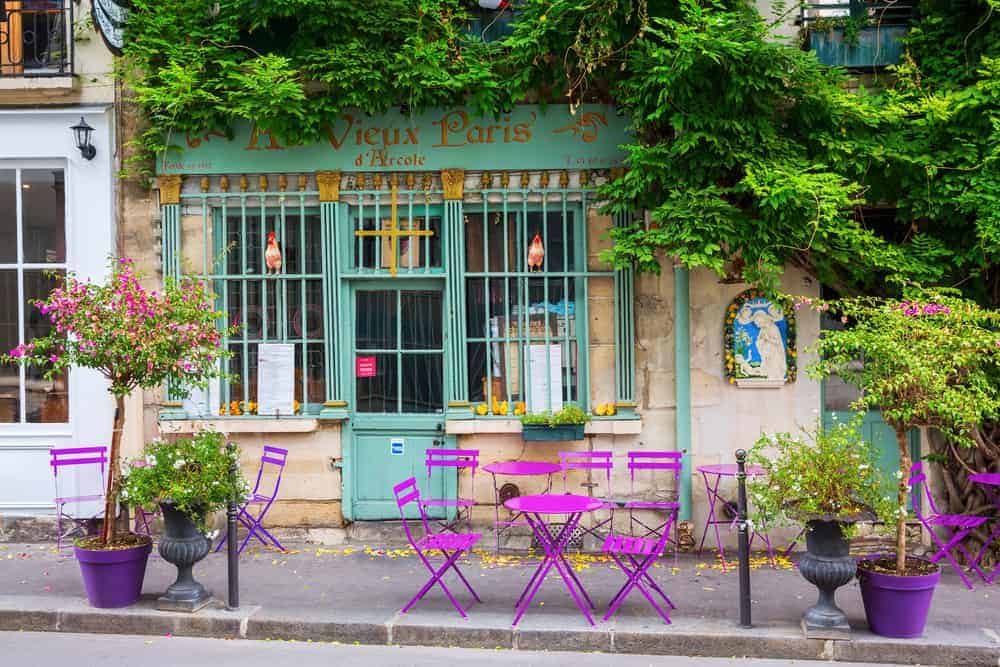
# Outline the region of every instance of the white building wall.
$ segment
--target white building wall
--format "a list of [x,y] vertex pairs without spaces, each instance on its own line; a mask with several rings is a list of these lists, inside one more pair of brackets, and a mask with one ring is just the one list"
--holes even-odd
[[[25,109],[0,107],[0,170],[15,167],[56,167],[65,170],[67,265],[83,278],[100,279],[106,274],[108,258],[114,251],[114,155],[113,112],[108,105]],[[93,371],[75,370],[70,373],[69,424],[0,424],[0,515],[6,516],[50,513],[53,507],[54,487],[48,452],[51,447],[110,444],[113,404],[103,379]],[[95,130],[91,139],[98,152],[91,162],[82,158],[70,129],[82,116]]]

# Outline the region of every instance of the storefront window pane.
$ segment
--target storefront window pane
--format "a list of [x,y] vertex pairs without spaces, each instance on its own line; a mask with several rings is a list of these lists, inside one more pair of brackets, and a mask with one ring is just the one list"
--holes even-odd
[[[17,274],[16,270],[1,270],[0,275],[0,352],[7,352],[18,345],[18,303]],[[20,421],[20,401],[19,368],[14,364],[1,364],[0,369],[0,423],[14,423]]]
[[0,263],[15,263],[17,259],[17,208],[16,185],[16,170],[0,170]]
[[[68,421],[68,375],[63,373],[50,380],[44,379],[44,369],[32,366],[26,368],[26,421],[30,423],[60,423]],[[38,270],[24,271],[25,315],[25,330],[24,341],[29,342],[34,338],[48,335],[52,328],[50,320],[39,311],[31,302],[37,299],[43,299],[63,280],[61,275],[53,276]]]
[[22,170],[21,175],[23,224],[24,262],[29,263],[61,263],[66,261],[65,234],[64,226],[65,186],[62,170],[44,169],[46,170]]

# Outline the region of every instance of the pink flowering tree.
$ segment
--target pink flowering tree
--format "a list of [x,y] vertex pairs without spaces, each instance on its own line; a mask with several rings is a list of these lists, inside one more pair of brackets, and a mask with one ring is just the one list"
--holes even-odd
[[53,323],[50,333],[11,350],[2,361],[42,367],[48,379],[74,366],[95,369],[107,379],[116,404],[107,481],[105,515],[101,540],[105,546],[114,541],[115,521],[120,472],[120,446],[124,421],[124,399],[133,390],[154,388],[169,382],[173,390],[181,395],[193,388],[206,386],[209,378],[220,375],[218,360],[227,354],[221,348],[222,335],[216,324],[223,315],[212,307],[212,296],[202,282],[191,280],[174,281],[168,278],[163,291],[148,291],[141,286],[130,259],[113,260],[110,278],[103,284],[81,281],[71,274],[66,277],[64,285],[53,290],[47,299],[34,301],[33,305]]
[[862,395],[851,407],[859,411],[880,409],[884,420],[895,430],[900,459],[896,513],[897,545],[895,572],[901,575],[905,572],[905,525],[908,503],[910,459],[906,433],[914,427],[935,427],[953,446],[976,446],[971,432],[983,421],[1000,417],[1000,313],[982,308],[945,290],[913,290],[902,300],[862,297],[826,302],[804,298],[796,307],[807,306],[842,319],[845,329],[823,331],[815,347],[820,359],[807,370],[812,377],[821,378],[834,374],[861,389]]

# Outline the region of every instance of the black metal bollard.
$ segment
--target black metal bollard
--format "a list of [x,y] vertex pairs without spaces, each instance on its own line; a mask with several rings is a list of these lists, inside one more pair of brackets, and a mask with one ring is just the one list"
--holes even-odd
[[738,519],[739,531],[738,535],[739,565],[740,625],[745,628],[752,628],[751,617],[750,567],[749,558],[749,537],[747,513],[746,474],[746,451],[740,448],[736,453],[738,468]]
[[[230,498],[227,507],[227,521],[228,591],[227,610],[237,610],[239,606],[239,558],[237,537],[238,499]],[[234,480],[239,473],[238,462],[234,461],[230,466],[229,475]],[[227,449],[231,455],[235,452],[237,446],[233,443],[227,443]]]

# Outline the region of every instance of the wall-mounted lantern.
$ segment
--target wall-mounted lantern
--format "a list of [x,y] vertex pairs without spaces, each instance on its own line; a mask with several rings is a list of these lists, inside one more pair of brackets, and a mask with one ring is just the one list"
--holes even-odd
[[74,133],[75,137],[76,147],[80,150],[82,157],[88,160],[92,160],[96,155],[96,149],[91,142],[91,135],[94,130],[82,116],[79,124],[75,125],[70,128]]

